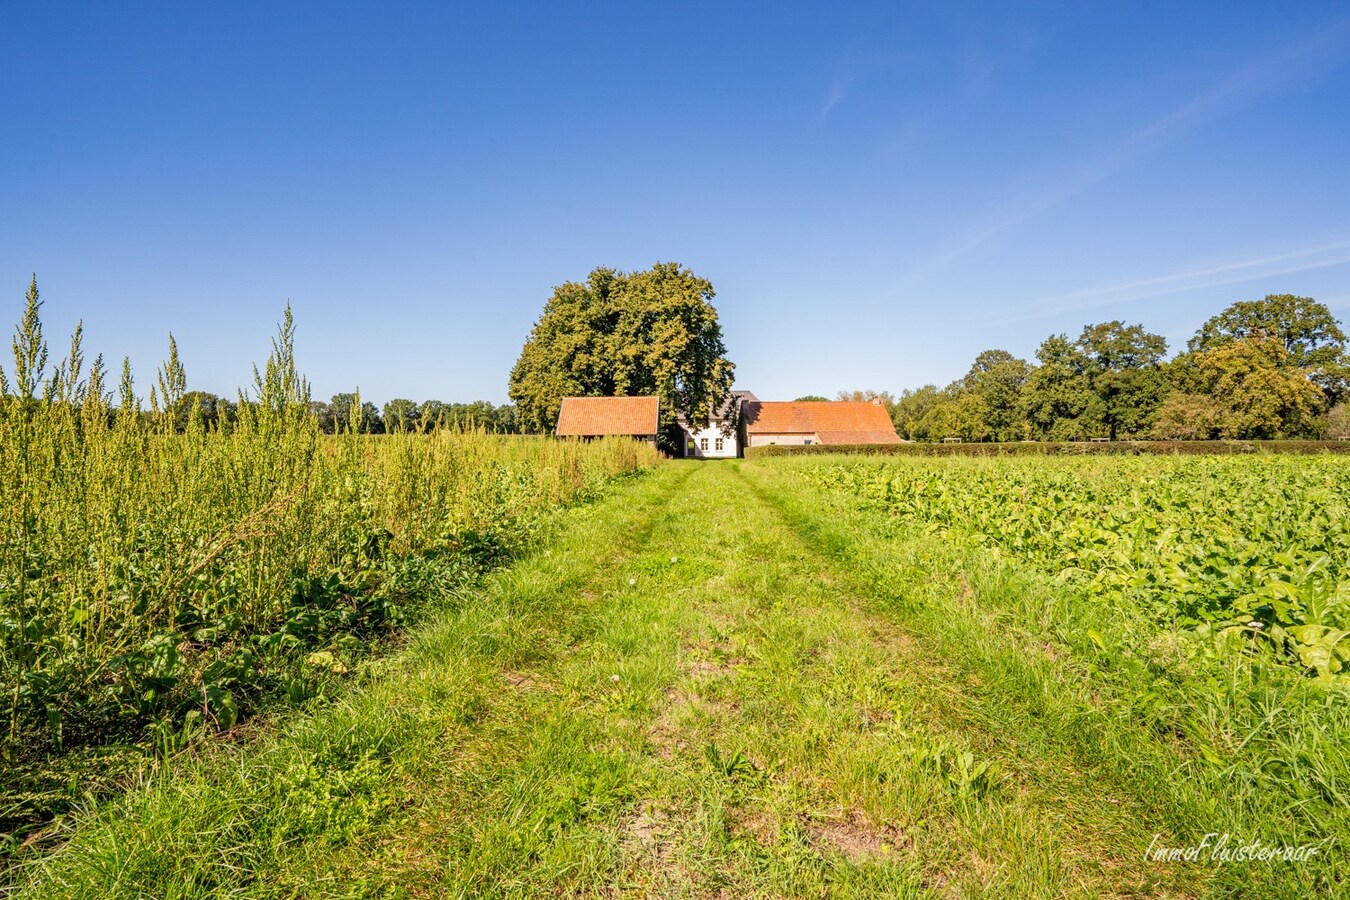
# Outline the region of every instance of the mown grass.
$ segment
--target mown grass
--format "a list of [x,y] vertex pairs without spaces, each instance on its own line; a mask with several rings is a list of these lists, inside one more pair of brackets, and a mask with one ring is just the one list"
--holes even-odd
[[418,628],[409,646],[333,703],[277,719],[253,737],[179,756],[126,796],[87,807],[62,832],[62,849],[28,857],[13,875],[17,897],[624,896],[869,897],[1332,896],[1344,886],[1344,866],[1333,852],[1306,865],[1159,863],[1143,858],[1155,833],[1182,844],[1207,831],[1259,829],[1271,839],[1297,838],[1279,804],[1198,765],[1183,736],[1162,735],[1120,710],[1129,686],[1104,679],[1069,652],[1049,652],[1035,641],[1041,623],[1016,625],[1017,616],[1070,605],[1061,585],[980,549],[891,524],[829,492],[807,488],[775,464],[679,464],[663,467],[596,503],[557,517],[539,548]]
[[816,475],[822,461],[775,461],[756,470],[783,510],[822,551],[849,567],[879,604],[904,618],[920,639],[973,685],[969,727],[992,736],[1012,736],[1030,755],[1070,752],[1073,766],[1099,782],[1107,796],[1133,795],[1145,803],[1141,819],[1171,847],[1198,843],[1207,832],[1230,833],[1238,844],[1259,836],[1268,844],[1316,845],[1322,849],[1308,865],[1208,865],[1206,888],[1216,895],[1290,896],[1335,895],[1348,877],[1341,848],[1350,836],[1345,804],[1347,715],[1342,693],[1299,676],[1253,679],[1253,661],[1242,657],[1210,659],[1204,677],[1179,678],[1173,669],[1131,663],[1130,656],[1146,657],[1160,627],[1154,611],[1115,603],[1019,562],[1018,554],[988,549],[975,529],[963,533],[958,525],[935,533],[926,523],[904,524],[848,493],[806,488],[799,475]]

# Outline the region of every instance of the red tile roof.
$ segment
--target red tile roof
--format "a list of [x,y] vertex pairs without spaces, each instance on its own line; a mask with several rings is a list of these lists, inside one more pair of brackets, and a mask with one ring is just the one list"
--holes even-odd
[[847,401],[765,402],[746,402],[742,408],[747,434],[813,434],[822,444],[856,444],[901,443],[885,407],[878,403]]
[[654,435],[658,433],[659,402],[657,397],[565,397],[561,405],[556,432],[560,436],[641,435]]
[[838,431],[819,431],[815,433],[818,442],[827,445],[875,444],[903,443],[903,440],[892,430]]

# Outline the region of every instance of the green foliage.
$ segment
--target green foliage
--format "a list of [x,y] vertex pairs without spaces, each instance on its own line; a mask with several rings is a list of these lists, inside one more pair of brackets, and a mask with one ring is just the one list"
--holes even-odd
[[1185,392],[1178,390],[1169,394],[1160,405],[1156,413],[1151,431],[1154,437],[1165,441],[1172,440],[1207,441],[1216,439],[1220,434],[1220,413],[1211,397],[1203,394]]
[[453,403],[431,400],[421,405],[420,427],[424,432],[439,429],[481,429],[500,434],[512,434],[517,432],[514,407],[508,404],[496,406],[489,402]]
[[[21,404],[28,405],[38,396],[38,390],[44,383],[48,354],[47,345],[43,337],[40,318],[41,301],[34,274],[25,297],[25,309],[12,341],[15,380],[14,391]],[[7,380],[0,383],[7,395],[10,389]]]
[[733,781],[755,781],[761,774],[753,762],[740,749],[726,755],[715,743],[708,743],[704,749],[704,758],[714,771],[724,777]]
[[1204,324],[1183,354],[1165,362],[1166,340],[1138,326],[1116,321],[1085,326],[1076,341],[1063,334],[1049,336],[1036,351],[1038,364],[1031,365],[1000,349],[980,353],[965,377],[940,390],[934,386],[906,392],[890,406],[899,435],[909,440],[1015,441],[1019,440],[1064,441],[1156,438],[1175,440],[1314,438],[1328,432],[1332,425],[1329,413],[1345,394],[1350,374],[1343,332],[1326,306],[1309,298],[1273,294],[1261,301],[1239,302]]
[[941,391],[934,385],[926,385],[917,389],[903,391],[890,408],[891,418],[899,436],[909,441],[930,440],[934,438],[922,424],[929,411],[942,402]]
[[508,405],[494,406],[491,402],[452,403],[430,400],[421,403],[403,398],[392,400],[381,410],[372,403],[360,401],[358,394],[341,393],[333,396],[328,403],[311,401],[308,409],[318,422],[321,431],[330,434],[352,431],[369,434],[420,432],[425,433],[441,430],[462,431],[481,430],[498,434],[517,434],[514,407]]
[[962,384],[963,389],[971,395],[978,404],[979,417],[984,426],[982,430],[991,440],[1002,441],[1027,439],[1030,430],[1021,413],[1021,397],[1031,372],[1031,365],[1004,350],[989,350],[978,355]]
[[906,754],[907,761],[918,770],[932,774],[942,781],[958,802],[986,796],[995,790],[1000,780],[1001,766],[997,760],[978,760],[973,752],[955,745],[949,740],[935,739],[923,734],[910,736]]
[[314,410],[320,421],[328,426],[324,430],[329,433],[382,434],[386,430],[378,408],[373,403],[363,402],[358,393],[338,393],[331,398],[327,410],[320,406]]
[[1213,350],[1231,342],[1263,337],[1279,341],[1285,349],[1289,366],[1305,371],[1333,402],[1343,395],[1347,386],[1346,336],[1326,305],[1311,298],[1284,294],[1266,296],[1261,300],[1237,302],[1206,322],[1189,342],[1191,351]]
[[1138,436],[1147,432],[1154,411],[1163,398],[1166,386],[1161,364],[1166,352],[1166,343],[1162,336],[1146,332],[1141,325],[1126,326],[1121,320],[1085,327],[1076,347],[1086,362],[1086,372],[1091,390],[1097,401],[1100,418],[1091,424],[1092,431],[1114,440],[1122,436]]
[[[1193,630],[1218,651],[1251,652],[1257,643],[1276,649],[1275,662],[1350,687],[1350,644],[1341,643],[1350,624],[1350,517],[1344,515],[1350,480],[1346,467],[1335,457],[1262,456],[1248,459],[1114,459],[1099,461],[1004,461],[984,466],[961,461],[853,463],[817,467],[808,473],[815,481],[886,510],[895,517],[947,533],[968,534],[1029,566],[1074,583],[1103,602],[1141,607],[1167,626]],[[1280,502],[1270,502],[1274,485]]]
[[372,438],[350,431],[332,439],[322,435],[294,361],[294,322],[286,315],[265,364],[228,427],[221,427],[219,398],[186,392],[186,374],[173,342],[151,395],[157,411],[143,418],[128,365],[124,364],[118,413],[112,416],[100,360],[81,381],[78,339],[39,399],[31,395],[43,382],[46,354],[32,288],[15,347],[19,388],[31,394],[0,396],[0,505],[11,511],[0,530],[0,754],[37,803],[0,810],[0,827],[38,820],[60,807],[49,786],[64,770],[61,755],[111,742],[173,750],[203,730],[229,729],[260,704],[282,696],[300,700],[369,652],[426,604],[441,601],[529,541],[541,510],[591,493],[610,478],[653,461],[652,451],[631,442],[580,444],[501,438],[478,431]]
[[1216,436],[1223,438],[1268,439],[1289,437],[1309,433],[1323,402],[1323,394],[1305,371],[1290,364],[1290,354],[1279,340],[1273,337],[1254,336],[1221,344],[1195,354],[1195,368],[1211,399]]
[[407,432],[421,430],[420,426],[422,411],[418,404],[414,401],[402,398],[396,398],[385,404],[382,413],[386,429],[392,433]]
[[994,436],[991,429],[990,414],[984,399],[979,393],[966,389],[963,384],[958,383],[950,386],[941,393],[941,402],[932,405],[918,425],[918,429],[930,440],[944,440],[957,437],[962,441],[975,442],[992,440]]
[[1092,423],[1101,417],[1100,401],[1093,392],[1087,359],[1065,334],[1048,337],[1038,349],[1036,355],[1040,365],[1034,368],[1028,376],[1021,402],[1022,409],[1035,438],[1053,441],[1078,440],[1097,435]]
[[987,457],[996,458],[1021,457],[1146,456],[1157,455],[1180,456],[1221,456],[1277,454],[1305,455],[1326,454],[1350,454],[1350,442],[1333,440],[1230,441],[1177,439],[1171,440],[1096,442],[1041,442],[1035,441],[1004,443],[990,442],[873,444],[861,445],[771,445],[747,448],[746,457],[849,455],[916,457]]
[[1345,402],[1338,404],[1329,411],[1327,418],[1327,429],[1326,438],[1334,440],[1345,440],[1350,439],[1350,410]]
[[186,392],[186,373],[179,357],[175,340],[171,332],[169,338],[169,356],[157,374],[158,395],[154,386],[151,390],[150,399],[152,411],[158,415],[162,412],[168,415],[171,423],[173,409],[180,404]]
[[733,382],[734,367],[726,356],[711,283],[674,263],[658,263],[647,271],[627,273],[601,268],[594,270],[585,284],[569,282],[556,288],[535,325],[510,376],[510,393],[522,431],[545,434],[554,428],[563,396],[657,395],[660,399],[663,425],[670,425],[680,413],[696,426],[706,425],[712,409],[725,398]]

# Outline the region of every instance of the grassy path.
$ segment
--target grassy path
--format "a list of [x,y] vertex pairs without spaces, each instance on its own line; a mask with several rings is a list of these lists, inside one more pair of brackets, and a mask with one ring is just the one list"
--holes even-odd
[[[919,583],[912,564],[905,581],[878,586],[876,574],[838,546],[849,534],[820,531],[766,471],[747,464],[670,464],[596,505],[568,512],[549,548],[494,576],[484,590],[421,629],[408,651],[386,662],[341,703],[282,721],[254,739],[175,762],[167,774],[82,819],[61,851],[30,861],[18,875],[18,897],[861,896],[1181,896],[1241,892],[1205,870],[1144,862],[1143,850],[1175,807],[1085,763],[1081,746],[1055,740],[1055,717],[1009,691],[991,690],[980,669],[953,655],[964,619],[943,636],[896,605],[895,597]],[[971,583],[945,572],[928,584],[960,610]]]

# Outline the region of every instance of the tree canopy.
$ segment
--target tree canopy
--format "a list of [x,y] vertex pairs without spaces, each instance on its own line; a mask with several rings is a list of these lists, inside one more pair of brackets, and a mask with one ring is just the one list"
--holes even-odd
[[1092,389],[1087,360],[1078,347],[1064,334],[1048,337],[1037,350],[1036,356],[1040,364],[1029,373],[1021,401],[1021,407],[1033,435],[1039,439],[1072,440],[1093,436],[1091,424],[1101,416],[1100,403]]
[[1031,368],[1027,362],[1004,350],[987,350],[978,355],[961,385],[977,399],[986,430],[993,439],[1001,441],[1018,440],[1028,437],[1028,429],[1024,427],[1020,409],[1021,393],[1030,376]]
[[963,377],[942,388],[930,384],[886,399],[899,435],[911,440],[1075,440],[1099,438],[1242,439],[1345,436],[1348,362],[1342,327],[1325,305],[1310,298],[1282,294],[1233,304],[1206,322],[1189,342],[1188,350],[1169,360],[1165,339],[1140,325],[1114,321],[1086,325],[1076,339],[1062,333],[1045,338],[1030,363],[1000,348],[980,352]]
[[1304,367],[1340,362],[1345,349],[1346,336],[1327,306],[1311,298],[1285,294],[1266,296],[1263,300],[1235,302],[1219,314],[1206,321],[1189,343],[1189,349],[1196,351],[1208,350],[1231,341],[1260,336],[1276,338],[1282,343],[1293,365]]
[[1327,305],[1310,298],[1286,294],[1271,294],[1259,300],[1237,302],[1207,321],[1189,342],[1189,349],[1194,352],[1211,350],[1228,343],[1256,337],[1266,337],[1278,340],[1287,353],[1280,366],[1300,369],[1325,392],[1332,404],[1345,395],[1350,372],[1346,357],[1346,336]]
[[713,408],[725,399],[733,383],[734,366],[727,358],[717,313],[712,304],[713,284],[676,263],[659,263],[646,271],[626,273],[604,268],[593,270],[585,283],[568,282],[555,288],[510,374],[509,394],[516,407],[517,422],[523,431],[546,432],[554,427],[563,397],[654,395],[660,398],[663,425],[669,425],[679,413],[696,426],[706,425]]
[[1123,434],[1140,435],[1148,428],[1153,414],[1165,395],[1165,382],[1161,365],[1168,349],[1162,336],[1147,332],[1141,325],[1127,325],[1119,320],[1083,328],[1077,347],[1085,359],[1089,384],[1098,403],[1099,417],[1092,424],[1093,430],[1114,440]]

